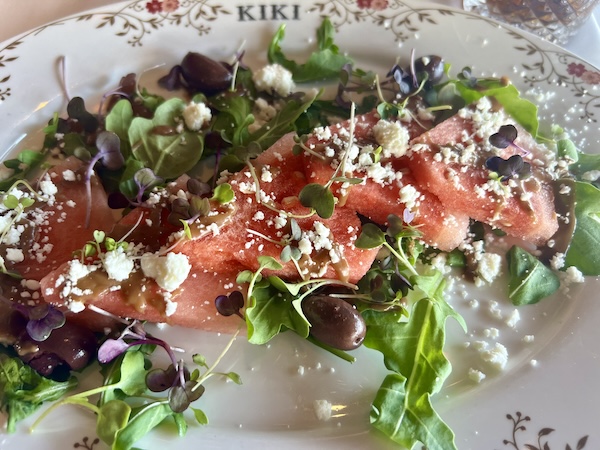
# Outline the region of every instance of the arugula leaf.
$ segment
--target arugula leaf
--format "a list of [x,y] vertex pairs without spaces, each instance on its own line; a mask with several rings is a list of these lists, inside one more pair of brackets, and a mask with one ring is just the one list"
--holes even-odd
[[[582,176],[587,172],[594,171],[600,171],[600,154],[593,154],[577,153],[577,162],[571,165],[569,168],[574,175],[580,180],[582,180]],[[595,180],[597,181],[592,182],[596,187],[600,187],[600,180]]]
[[565,264],[568,266],[575,266],[585,275],[600,275],[600,190],[591,184],[583,182],[575,182],[575,221],[576,219],[575,230],[570,245],[565,258]]
[[455,448],[453,433],[432,408],[429,397],[438,392],[451,371],[451,367],[443,352],[446,314],[433,299],[424,298],[418,301],[413,307],[409,320],[404,322],[402,312],[380,312],[369,310],[362,312],[367,324],[367,333],[364,344],[383,353],[385,366],[394,372],[386,377],[375,398],[371,413],[371,423],[396,442],[410,449],[419,441],[427,448]]
[[57,400],[78,384],[75,376],[64,382],[59,382],[48,379],[40,375],[33,369],[19,359],[0,352],[0,409],[8,414],[7,431],[11,433],[16,431],[16,424],[36,411],[45,402]]
[[291,329],[305,339],[309,333],[309,324],[298,312],[293,304],[294,296],[288,293],[282,292],[278,289],[272,286],[266,278],[255,284],[252,294],[248,299],[248,306],[245,312],[248,330],[248,339],[250,343],[257,344],[264,344],[285,329]]
[[172,179],[191,169],[199,160],[203,152],[203,139],[199,134],[185,130],[180,133],[176,131],[172,133],[160,133],[156,131],[158,127],[168,127],[172,130],[176,130],[183,110],[185,106],[185,102],[177,97],[166,101],[158,106],[152,119],[137,117],[132,120],[128,132],[128,139],[132,147],[133,155],[147,167],[153,170],[156,175],[166,179]]
[[326,17],[317,31],[317,38],[318,50],[312,53],[305,63],[299,64],[285,57],[280,45],[285,35],[285,25],[281,25],[273,37],[268,49],[268,56],[269,62],[279,64],[292,72],[294,81],[300,83],[330,79],[338,76],[343,66],[353,62],[350,58],[340,53],[338,48],[334,43],[334,37],[335,29],[329,20]]
[[549,268],[545,266],[535,257],[518,246],[512,246],[507,255],[510,276],[509,283],[509,298],[514,305],[533,304],[554,293],[560,287],[560,282],[557,276]]
[[486,81],[482,90],[481,86],[475,87],[471,87],[459,82],[454,82],[458,91],[467,104],[470,104],[485,96],[494,97],[502,106],[509,115],[526,130],[536,138],[539,126],[538,115],[538,107],[533,103],[520,97],[519,90],[512,84],[506,85],[502,85],[500,80]]
[[234,147],[245,146],[249,141],[249,135],[248,126],[255,121],[252,111],[253,101],[247,96],[242,96],[237,93],[233,93],[229,91],[215,98],[211,106],[219,111],[212,125],[212,130],[219,133],[223,139]]

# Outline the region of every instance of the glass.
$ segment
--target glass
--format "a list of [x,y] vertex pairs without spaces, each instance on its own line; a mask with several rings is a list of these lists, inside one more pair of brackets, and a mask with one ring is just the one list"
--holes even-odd
[[600,0],[472,0],[463,0],[463,5],[466,10],[499,20],[536,34],[552,42],[560,44],[565,44],[587,20]]

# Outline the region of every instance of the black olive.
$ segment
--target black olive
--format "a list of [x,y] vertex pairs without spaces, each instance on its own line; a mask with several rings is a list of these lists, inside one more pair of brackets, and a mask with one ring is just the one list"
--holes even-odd
[[37,351],[21,355],[21,359],[25,362],[33,366],[37,370],[42,370],[42,374],[46,376],[53,376],[54,369],[59,369],[63,365],[72,370],[81,370],[88,364],[91,358],[96,353],[97,343],[96,336],[89,330],[71,322],[67,321],[62,327],[55,329],[45,341],[37,342],[33,341],[26,333],[22,334],[19,340],[19,345],[24,347],[36,345]]
[[305,315],[311,324],[310,333],[313,337],[325,344],[340,350],[352,350],[358,348],[362,343],[364,339],[366,331],[366,325],[360,313],[349,303],[339,298],[321,295],[316,295],[304,299],[302,303],[302,308]]
[[181,74],[190,89],[209,95],[225,90],[230,86],[232,78],[232,73],[221,63],[198,53],[193,52],[189,52],[182,61],[181,66]]
[[430,56],[426,56],[416,59],[414,65],[416,74],[419,79],[423,79],[422,75],[426,73],[428,77],[427,80],[431,85],[437,84],[442,78],[444,74],[444,62],[439,56],[431,55]]

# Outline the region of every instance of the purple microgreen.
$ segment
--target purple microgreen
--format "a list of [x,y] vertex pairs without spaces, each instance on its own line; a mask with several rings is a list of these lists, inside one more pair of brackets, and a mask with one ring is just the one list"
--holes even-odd
[[215,306],[218,313],[224,316],[230,316],[234,314],[245,320],[240,310],[244,307],[244,298],[243,294],[239,291],[234,291],[227,295],[220,295],[215,298]]
[[197,383],[193,381],[188,381],[183,385],[177,385],[170,389],[168,397],[170,409],[176,413],[182,413],[189,407],[190,403],[200,398],[203,394],[205,390],[204,385],[197,385]]
[[57,61],[57,66],[59,74],[59,78],[61,87],[66,100],[69,102],[71,98],[68,89],[67,77],[66,66],[66,56],[60,55]]
[[124,97],[130,100],[131,100],[131,96],[127,93],[117,88],[118,89],[115,89],[105,93],[102,97],[98,108],[98,114],[99,116],[102,112],[104,107],[104,105],[109,98],[113,96],[117,96]]
[[163,392],[172,387],[175,381],[177,373],[173,366],[171,365],[165,370],[161,368],[156,368],[149,371],[146,376],[145,381],[147,386],[150,391],[155,392]]
[[86,132],[94,132],[98,128],[99,122],[97,118],[86,110],[84,100],[80,97],[73,97],[69,102],[67,106],[67,112],[69,117],[78,121],[82,126]]
[[127,349],[136,344],[129,344],[125,342],[121,337],[117,339],[108,339],[99,347],[98,352],[98,361],[103,364],[108,363],[126,351]]
[[167,75],[161,77],[158,81],[159,86],[169,91],[173,91],[182,88],[181,75],[181,65],[174,65],[170,70]]
[[516,144],[515,141],[518,135],[518,131],[514,125],[508,124],[500,127],[498,132],[493,134],[489,138],[489,143],[495,147],[502,149],[512,146],[522,152],[523,156],[527,156],[530,152]]
[[155,175],[151,168],[144,168],[137,171],[134,175],[134,181],[138,188],[138,192],[136,196],[136,200],[137,204],[142,203],[143,195],[147,189],[151,189],[156,186],[164,182],[164,179]]
[[91,188],[91,179],[95,164],[100,161],[110,170],[118,170],[124,163],[124,159],[120,149],[120,139],[116,134],[108,131],[104,131],[99,133],[96,139],[96,146],[98,150],[96,154],[90,161],[87,168],[85,176],[87,204],[85,227],[88,228],[91,214],[91,203],[92,199]]
[[64,314],[59,310],[47,304],[39,305],[29,309],[28,313],[29,319],[26,326],[26,331],[32,339],[38,342],[46,340],[50,335],[53,330],[62,327],[66,321]]
[[500,181],[506,181],[511,178],[528,178],[531,174],[531,167],[529,163],[523,161],[523,158],[519,155],[513,155],[507,160],[504,159],[498,156],[491,157],[486,160],[486,167],[491,171],[497,175]]
[[489,141],[491,145],[498,148],[503,149],[508,147],[513,144],[518,134],[517,130],[515,126],[508,124],[510,125],[504,125],[500,127],[498,132],[493,134],[489,137]]
[[203,196],[208,195],[211,191],[210,184],[202,182],[194,178],[189,178],[186,184],[187,190],[192,194],[198,196]]
[[411,51],[410,60],[410,71],[412,78],[413,88],[417,88],[419,86],[419,82],[417,76],[415,68],[415,51],[414,47]]

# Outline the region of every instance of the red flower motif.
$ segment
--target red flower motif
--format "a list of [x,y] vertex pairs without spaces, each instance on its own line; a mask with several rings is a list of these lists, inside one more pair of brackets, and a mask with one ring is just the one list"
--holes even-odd
[[581,80],[589,84],[593,84],[595,85],[600,84],[600,72],[586,71],[584,71],[581,75]]
[[148,11],[149,12],[153,14],[160,13],[162,10],[162,5],[160,1],[158,0],[152,0],[146,3],[146,7]]
[[362,9],[367,9],[371,7],[372,0],[357,0],[357,6]]
[[567,68],[567,72],[571,75],[573,75],[577,77],[580,77],[586,70],[584,65],[579,63],[580,64],[574,63],[570,63]]
[[165,12],[173,12],[177,10],[179,6],[179,0],[163,0],[162,5],[162,10]]
[[387,8],[388,6],[388,0],[372,0],[371,4],[371,8],[375,10],[383,10]]

